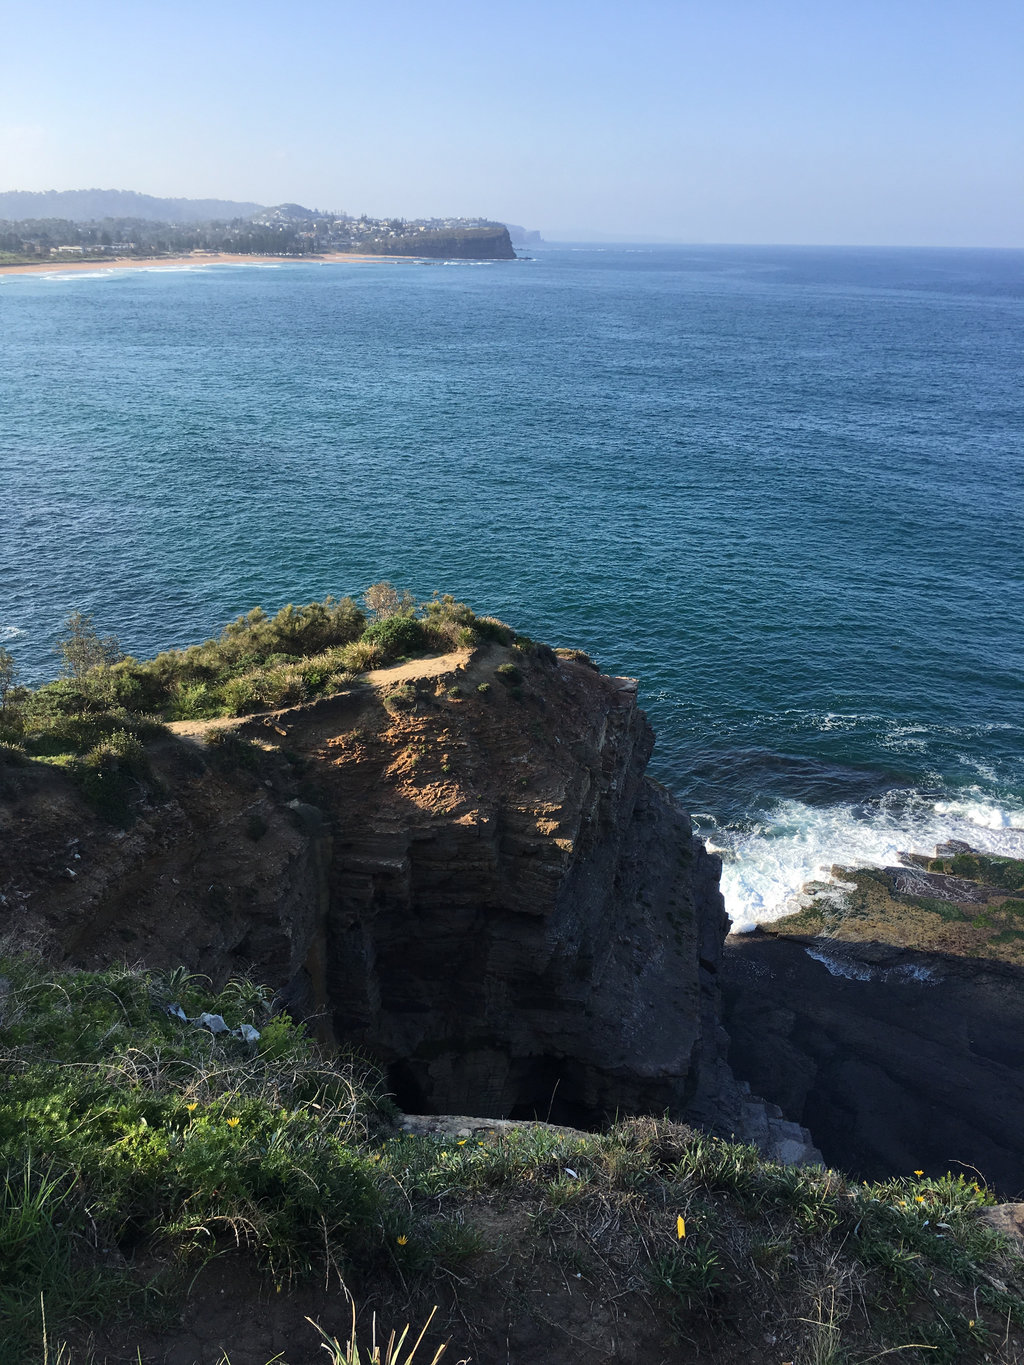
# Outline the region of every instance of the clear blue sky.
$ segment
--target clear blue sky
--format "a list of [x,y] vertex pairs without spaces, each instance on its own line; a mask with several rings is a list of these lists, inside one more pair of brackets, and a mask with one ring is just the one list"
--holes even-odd
[[1024,246],[1024,0],[558,0],[469,4],[464,0],[268,4],[263,0],[179,0],[171,4],[0,1],[0,189],[128,188],[159,195],[286,201],[381,215],[479,214],[540,228],[548,238],[596,237],[673,241]]

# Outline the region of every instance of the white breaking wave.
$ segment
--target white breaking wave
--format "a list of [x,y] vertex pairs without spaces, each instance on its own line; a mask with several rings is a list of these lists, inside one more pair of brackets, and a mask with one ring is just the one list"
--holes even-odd
[[16,638],[24,634],[24,630],[15,626],[0,626],[0,641],[12,639]]
[[970,789],[956,799],[930,800],[907,792],[893,793],[869,806],[838,805],[817,808],[795,800],[781,801],[765,822],[752,830],[715,830],[707,846],[723,855],[722,889],[734,932],[749,932],[760,923],[771,922],[797,910],[808,901],[801,889],[810,881],[828,883],[834,895],[841,896],[844,885],[831,876],[831,867],[894,866],[901,852],[934,853],[935,845],[955,838],[981,850],[1007,856],[1024,857],[1024,808],[998,803],[977,789]]
[[112,267],[93,271],[83,271],[79,270],[62,272],[41,272],[34,277],[48,282],[61,282],[111,278],[115,272]]
[[914,964],[901,964],[894,968],[878,967],[854,960],[836,957],[809,947],[805,949],[808,956],[824,965],[831,975],[853,980],[866,981],[914,981],[923,983],[932,982],[936,979],[934,972],[927,967]]

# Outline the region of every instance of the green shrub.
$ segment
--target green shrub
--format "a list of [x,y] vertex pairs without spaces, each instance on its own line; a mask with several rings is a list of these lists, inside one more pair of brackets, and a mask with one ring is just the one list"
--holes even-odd
[[0,742],[20,743],[25,727],[24,717],[20,708],[8,707],[0,712]]
[[483,616],[475,618],[474,627],[479,639],[509,646],[514,636],[514,632],[507,624],[494,617]]
[[14,709],[12,702],[15,692],[21,690],[16,688],[16,682],[18,671],[14,657],[10,653],[5,647],[0,647],[0,718],[10,709]]
[[597,665],[586,652],[575,648],[556,648],[553,652],[557,659],[558,658],[580,663],[590,668],[595,671],[599,671]]
[[86,676],[90,671],[116,662],[123,657],[117,637],[112,635],[100,637],[95,629],[92,615],[76,611],[70,614],[65,623],[65,636],[58,641],[57,650],[62,660],[62,670],[65,676],[80,679]]
[[395,615],[376,622],[366,628],[361,637],[361,643],[375,645],[386,663],[402,656],[423,650],[426,644],[426,638],[422,624],[413,617]]
[[498,680],[508,687],[514,687],[522,684],[523,676],[521,670],[515,665],[511,663],[505,663],[498,666],[495,671]]
[[146,793],[146,781],[151,773],[144,745],[135,735],[126,730],[117,730],[88,750],[80,761],[72,766],[71,771],[84,797],[101,816],[113,823],[124,824],[130,817],[131,796]]
[[185,720],[207,718],[217,714],[220,708],[207,683],[198,681],[190,682],[181,679],[173,685],[168,714],[172,720]]

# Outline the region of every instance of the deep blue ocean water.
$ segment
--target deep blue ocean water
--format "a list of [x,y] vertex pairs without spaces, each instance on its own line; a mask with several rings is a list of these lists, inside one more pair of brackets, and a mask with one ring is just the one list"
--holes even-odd
[[952,836],[1004,851],[1024,851],[1024,252],[613,247],[537,250],[532,262],[238,265],[0,277],[0,635],[30,681],[54,675],[53,643],[69,610],[83,608],[136,655],[202,638],[245,609],[356,591],[384,576],[423,595],[448,590],[538,638],[588,648],[607,671],[637,675],[659,739],[653,771],[684,798],[711,844],[725,850],[727,902],[739,925],[780,913],[807,878],[836,861],[875,861]]

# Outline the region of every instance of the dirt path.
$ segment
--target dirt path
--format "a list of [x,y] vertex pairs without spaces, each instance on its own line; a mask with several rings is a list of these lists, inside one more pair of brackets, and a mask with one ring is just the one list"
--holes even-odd
[[[426,658],[413,659],[385,668],[375,669],[360,676],[358,682],[378,689],[413,679],[435,677],[467,666],[475,651],[469,648],[463,648],[447,654]],[[314,702],[284,707],[243,716],[169,722],[166,728],[181,738],[200,739],[212,731],[236,728],[258,719],[271,723],[276,718],[293,717],[297,709],[316,705],[329,700],[329,695]]]

